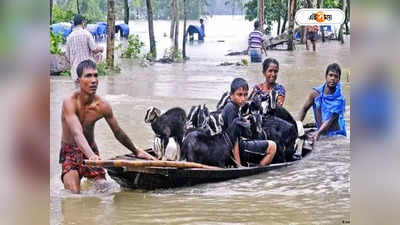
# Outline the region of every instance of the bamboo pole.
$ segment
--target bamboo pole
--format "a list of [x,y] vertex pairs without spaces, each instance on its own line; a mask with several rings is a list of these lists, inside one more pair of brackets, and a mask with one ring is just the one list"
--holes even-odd
[[264,28],[263,30],[264,22],[264,0],[258,0],[258,20],[260,25],[259,29],[264,35]]
[[183,41],[182,52],[182,56],[185,61],[186,58],[186,47],[187,33],[186,29],[188,28],[186,27],[187,21],[187,9],[186,0],[183,0],[183,4],[184,18],[183,36]]
[[108,5],[107,24],[107,45],[106,60],[107,64],[110,68],[114,68],[114,48],[115,28],[115,0],[108,0]]
[[130,167],[134,168],[157,167],[163,167],[186,168],[191,168],[212,169],[221,169],[221,168],[192,162],[172,161],[158,161],[136,160],[95,160],[97,161],[91,160],[84,160],[84,165],[92,167]]

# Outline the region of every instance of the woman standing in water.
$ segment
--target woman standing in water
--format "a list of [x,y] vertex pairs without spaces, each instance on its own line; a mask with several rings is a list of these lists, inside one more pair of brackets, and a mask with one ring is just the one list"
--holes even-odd
[[251,96],[256,93],[260,94],[265,95],[269,94],[271,90],[275,90],[278,96],[277,99],[277,104],[281,106],[283,106],[285,99],[285,95],[286,91],[283,85],[279,84],[276,82],[279,70],[279,63],[276,59],[272,58],[268,58],[264,60],[263,65],[262,64],[263,69],[262,71],[265,78],[265,82],[255,85],[253,88]]

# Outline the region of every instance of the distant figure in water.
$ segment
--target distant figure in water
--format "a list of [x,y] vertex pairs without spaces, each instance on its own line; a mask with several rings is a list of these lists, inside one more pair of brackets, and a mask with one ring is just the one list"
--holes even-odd
[[78,14],[74,18],[74,27],[72,33],[67,37],[66,46],[66,55],[69,62],[71,66],[71,77],[73,81],[76,81],[78,78],[76,71],[79,64],[81,62],[88,59],[97,60],[101,60],[101,54],[104,48],[96,46],[94,39],[90,32],[84,29],[84,17]]
[[308,28],[307,26],[306,41],[306,49],[309,50],[309,43],[311,42],[312,47],[314,52],[316,51],[316,41],[318,29],[318,26],[309,26]]
[[264,36],[262,32],[258,30],[260,27],[259,21],[255,21],[254,24],[254,31],[253,31],[249,34],[248,43],[248,53],[251,59],[251,62],[262,62],[262,49],[264,52],[266,57],[267,55],[267,51],[264,45],[265,44],[265,40]]
[[100,160],[99,152],[94,137],[94,129],[96,121],[104,118],[108,124],[117,140],[140,158],[149,159],[156,159],[135,146],[130,139],[120,127],[114,115],[110,104],[96,94],[98,83],[98,74],[95,62],[91,60],[83,60],[77,67],[77,73],[80,90],[74,92],[62,102],[62,127],[61,148],[59,156],[59,161],[62,165],[62,170],[61,179],[64,184],[64,188],[74,193],[80,193],[80,181],[82,177],[85,177],[96,180],[96,186],[104,186],[105,176],[106,173],[104,168],[88,167],[82,164],[84,159],[95,160]]
[[200,37],[199,35],[199,40],[204,40],[205,34],[205,30],[204,21],[201,17],[200,22],[200,27],[203,33],[203,36]]
[[318,130],[313,135],[313,140],[318,142],[320,135],[325,135],[329,136],[340,135],[346,136],[346,129],[344,117],[345,107],[345,98],[342,92],[340,80],[341,73],[341,69],[339,65],[335,63],[328,65],[325,74],[325,83],[320,86],[314,87],[312,91],[306,100],[297,118],[299,121],[303,121],[308,110],[312,105],[313,107],[315,123]]

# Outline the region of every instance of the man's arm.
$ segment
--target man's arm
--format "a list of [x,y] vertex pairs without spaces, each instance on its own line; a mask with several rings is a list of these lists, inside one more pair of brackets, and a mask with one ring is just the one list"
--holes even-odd
[[74,103],[70,100],[68,99],[63,102],[63,113],[65,121],[71,132],[73,136],[74,141],[89,160],[97,160],[101,158],[95,154],[92,150],[85,137],[83,133],[83,129],[78,117],[75,113],[75,108]]
[[318,141],[321,134],[325,133],[336,119],[338,118],[339,114],[335,113],[334,112],[330,119],[324,122],[321,126],[318,131],[313,134],[313,137],[314,141]]
[[267,56],[267,52],[266,41],[264,41],[262,47],[262,48],[264,52],[265,56]]
[[265,54],[266,57],[267,55],[267,46],[268,44],[266,39],[264,35],[263,37],[262,46],[262,48]]
[[306,100],[297,117],[298,122],[299,121],[303,121],[305,117],[307,112],[312,105],[314,101],[314,98],[318,96],[318,92],[317,92],[313,90],[310,94]]
[[92,35],[88,32],[89,33],[88,38],[88,42],[89,48],[92,52],[92,53],[96,54],[100,52],[103,52],[103,48],[101,47],[96,46],[96,44]]
[[131,140],[126,134],[119,126],[117,121],[113,115],[112,109],[110,105],[109,104],[105,102],[104,110],[105,116],[105,118],[113,133],[117,140],[123,145],[136,154],[137,157],[141,158],[154,160],[155,158],[153,157],[149,154],[142,150],[135,147]]
[[71,64],[70,53],[70,51],[68,42],[67,40],[66,47],[66,55],[65,55],[68,62]]
[[277,103],[281,106],[283,106],[285,100],[285,96],[283,95],[278,95],[277,99]]

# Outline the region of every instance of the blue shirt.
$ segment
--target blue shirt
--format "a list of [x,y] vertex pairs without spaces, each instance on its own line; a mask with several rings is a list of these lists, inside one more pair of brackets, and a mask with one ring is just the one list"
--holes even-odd
[[[344,116],[346,102],[345,104],[345,98],[342,93],[341,84],[340,81],[336,87],[335,93],[331,94],[324,94],[324,90],[326,83],[320,86],[312,88],[320,94],[314,98],[313,107],[315,122],[318,129],[323,123],[331,118],[334,114],[338,114],[337,123],[330,127],[336,127],[335,131],[331,129],[326,133],[327,136],[342,135],[347,136],[345,123]],[[321,113],[321,124],[318,123],[317,118],[317,113],[319,109]]]

